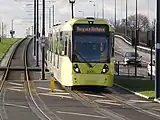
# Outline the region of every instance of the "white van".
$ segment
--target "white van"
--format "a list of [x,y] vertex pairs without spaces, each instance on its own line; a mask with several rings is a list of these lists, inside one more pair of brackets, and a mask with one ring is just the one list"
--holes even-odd
[[[152,76],[155,76],[155,59],[153,59],[152,62]],[[151,76],[151,61],[147,66],[147,70],[148,76]]]

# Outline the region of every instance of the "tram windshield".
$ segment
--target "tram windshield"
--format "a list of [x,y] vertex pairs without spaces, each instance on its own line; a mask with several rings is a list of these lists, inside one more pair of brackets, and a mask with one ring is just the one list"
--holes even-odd
[[75,35],[74,38],[73,55],[73,61],[76,62],[102,62],[102,63],[107,61],[108,48],[108,44],[109,38],[108,38],[104,35],[92,35],[86,34],[88,35],[84,35],[80,34],[82,35]]

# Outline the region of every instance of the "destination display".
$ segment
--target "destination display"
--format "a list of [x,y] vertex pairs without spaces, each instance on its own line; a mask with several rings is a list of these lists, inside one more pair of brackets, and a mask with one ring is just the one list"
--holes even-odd
[[108,31],[107,28],[107,26],[103,25],[75,25],[74,27],[74,31],[77,32],[88,32],[99,33],[103,33],[107,31]]

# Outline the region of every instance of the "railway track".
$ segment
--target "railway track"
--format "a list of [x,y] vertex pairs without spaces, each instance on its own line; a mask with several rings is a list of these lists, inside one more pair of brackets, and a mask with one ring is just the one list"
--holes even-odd
[[[75,98],[83,104],[87,106],[90,106],[94,108],[96,112],[97,112],[102,115],[111,119],[112,120],[130,120],[134,119],[131,117],[133,115],[130,113],[137,114],[143,114],[144,116],[148,115],[147,116],[157,120],[160,119],[160,115],[153,113],[148,110],[146,110],[142,108],[126,102],[126,100],[114,94],[109,90],[108,90],[105,92],[92,92],[76,90],[71,90],[70,88],[66,88],[64,89],[68,92]],[[103,97],[104,102],[105,101],[113,101],[111,102],[115,104],[111,104],[108,102],[107,105],[106,105],[102,103],[98,103],[96,100],[98,98],[94,97],[90,97],[92,96],[96,96],[97,95]],[[130,115],[126,115],[124,114],[125,112],[123,111],[129,111]],[[119,110],[116,110],[117,109]]]
[[4,72],[1,78],[0,90],[0,94],[1,98],[0,100],[2,104],[0,109],[1,117],[2,120],[7,119],[8,119],[7,113],[6,113],[4,105],[5,90],[5,89],[6,84],[4,83],[6,83],[8,79],[12,78],[11,75],[12,77],[12,72],[13,72],[14,75],[15,73],[15,71],[14,71],[10,71],[10,67],[14,66],[15,64],[15,60],[17,56],[18,58],[18,55],[16,54],[20,48],[21,45],[24,44],[27,38],[24,38],[24,39],[18,42],[13,50],[13,51],[10,56],[6,66],[7,68]]
[[36,89],[32,80],[32,76],[33,72],[29,72],[28,68],[27,70],[28,63],[29,65],[27,58],[27,52],[29,47],[27,46],[25,50],[24,60],[25,70],[25,81],[24,85],[25,87],[25,91],[26,99],[30,107],[35,114],[42,120],[60,120],[60,118],[50,111],[40,98],[37,93],[36,90]]
[[[7,87],[11,87],[12,86],[8,84],[10,81],[13,82],[17,81],[24,84],[24,87],[25,97],[26,98],[25,103],[27,100],[28,105],[31,110],[29,111],[35,113],[37,119],[46,120],[54,120],[56,119],[48,115],[48,113],[44,113],[47,111],[45,110],[44,109],[44,105],[42,109],[42,107],[37,96],[39,95],[35,94],[35,90],[33,82],[31,79],[30,73],[28,69],[28,61],[27,54],[28,48],[32,40],[32,38],[25,38],[19,42],[13,51],[8,61],[7,65],[7,69],[5,70],[1,80],[0,89],[0,101],[2,105],[0,107],[0,116],[1,120],[7,120],[8,118],[5,108],[4,102],[5,96],[5,89],[7,89]],[[10,67],[24,67],[24,71],[14,71],[10,70]]]
[[83,93],[76,90],[71,90],[71,89],[67,87],[64,89],[68,92],[79,101],[86,106],[93,107],[94,110],[105,117],[107,117],[112,120],[132,120],[124,116],[112,111],[108,109],[104,109],[101,105],[97,104],[96,102],[92,100],[88,97],[87,98],[84,94],[83,96]]

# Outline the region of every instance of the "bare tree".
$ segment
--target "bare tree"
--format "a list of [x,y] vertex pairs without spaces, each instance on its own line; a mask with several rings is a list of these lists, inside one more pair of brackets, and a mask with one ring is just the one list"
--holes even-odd
[[[145,15],[139,14],[137,16],[137,25],[138,29],[144,29],[144,30],[148,28],[149,28],[149,20],[148,19]],[[135,28],[136,26],[136,15],[132,15],[128,17],[128,26]]]
[[[121,22],[122,21],[118,20],[116,22],[116,28],[122,27],[121,26]],[[109,21],[108,19],[109,23],[115,27],[115,23],[114,19],[109,19]]]

